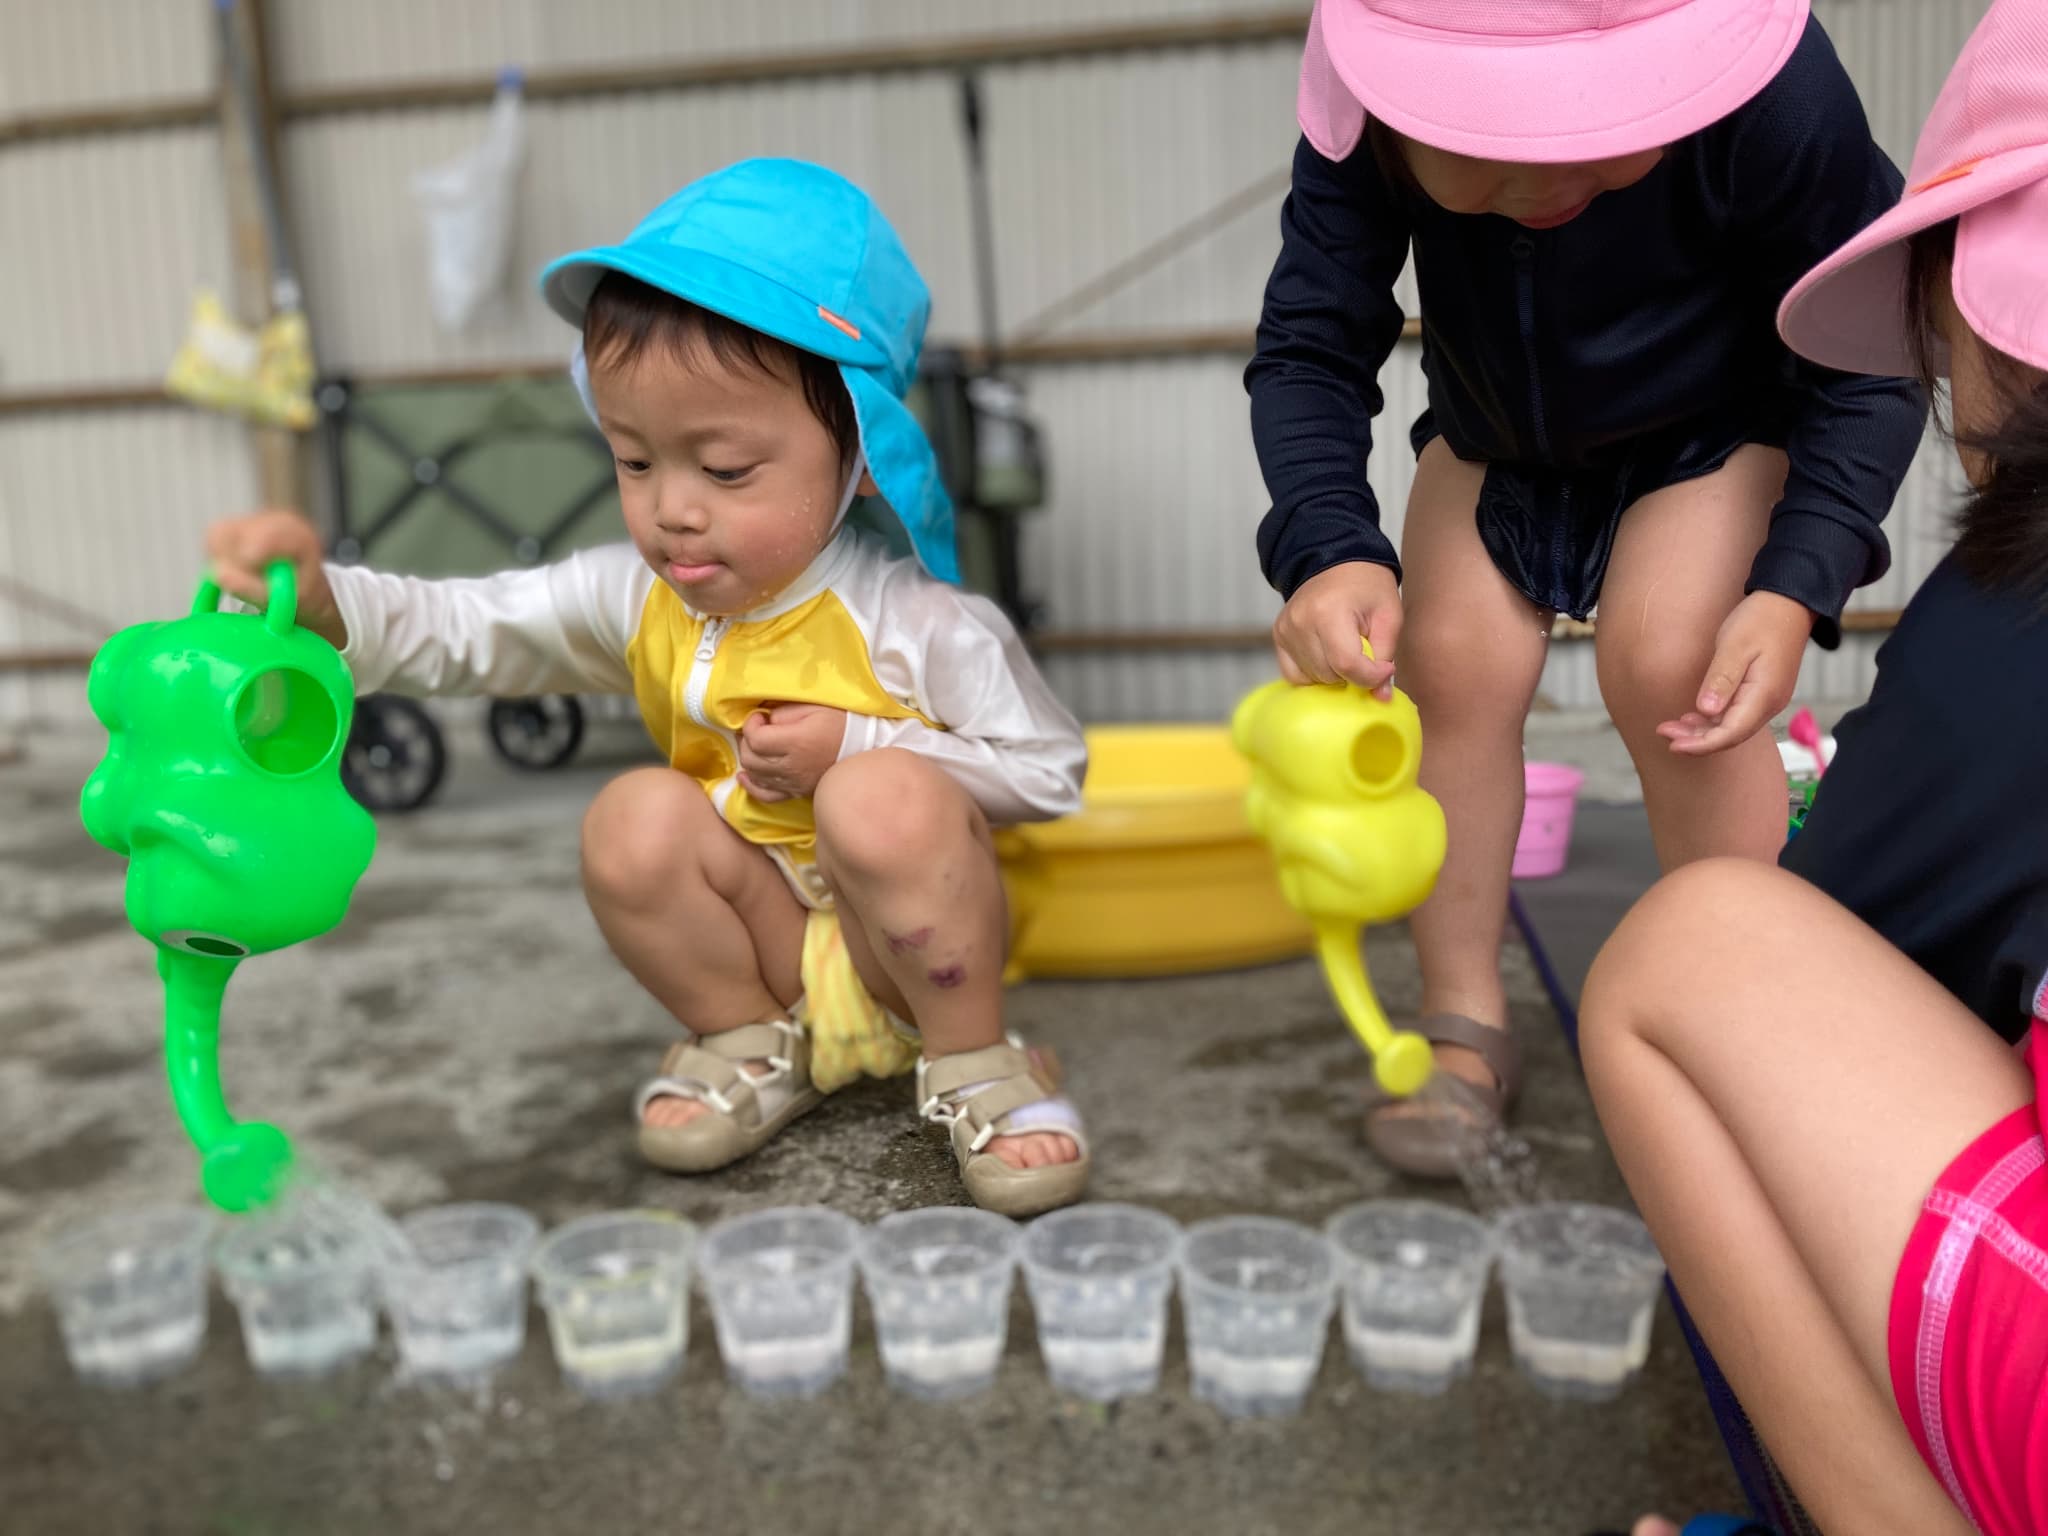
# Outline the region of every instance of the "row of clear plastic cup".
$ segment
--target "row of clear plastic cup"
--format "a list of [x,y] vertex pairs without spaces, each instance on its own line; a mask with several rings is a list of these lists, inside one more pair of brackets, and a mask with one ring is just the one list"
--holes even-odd
[[[1049,1376],[1058,1389],[1103,1402],[1155,1390],[1163,1361],[1169,1298],[1179,1280],[1194,1391],[1230,1415],[1295,1412],[1319,1369],[1331,1315],[1341,1305],[1348,1350],[1370,1383],[1386,1390],[1439,1393],[1471,1368],[1489,1271],[1500,1259],[1513,1355],[1539,1388],[1591,1400],[1615,1395],[1644,1363],[1661,1264],[1641,1223],[1619,1211],[1567,1203],[1519,1208],[1493,1223],[1433,1202],[1379,1201],[1343,1210],[1320,1231],[1276,1218],[1230,1217],[1183,1228],[1160,1213],[1122,1204],[1077,1205],[1022,1226],[976,1209],[943,1207],[897,1213],[867,1227],[824,1207],[781,1208],[730,1218],[704,1232],[665,1212],[618,1212],[578,1219],[542,1237],[534,1218],[509,1205],[454,1205],[413,1213],[381,1244],[347,1228],[293,1222],[237,1224],[218,1244],[216,1258],[256,1368],[268,1374],[319,1374],[372,1348],[381,1299],[410,1374],[465,1377],[488,1373],[524,1347],[527,1277],[532,1276],[564,1377],[584,1394],[609,1397],[655,1389],[678,1372],[686,1350],[692,1269],[702,1279],[729,1379],[756,1395],[813,1395],[847,1368],[855,1270],[865,1282],[884,1371],[895,1389],[942,1400],[986,1389],[1004,1353],[1014,1273],[1022,1267]],[[210,1218],[202,1211],[162,1210],[94,1223],[55,1243],[43,1260],[75,1367],[87,1378],[126,1382],[167,1374],[195,1356],[203,1339]]]
[[[1319,1369],[1331,1316],[1340,1306],[1348,1351],[1370,1384],[1389,1391],[1438,1394],[1471,1369],[1490,1270],[1500,1261],[1511,1350],[1526,1375],[1549,1394],[1595,1401],[1616,1396],[1645,1363],[1662,1264],[1643,1224],[1621,1211],[1569,1203],[1522,1207],[1491,1223],[1442,1204],[1377,1200],[1342,1210],[1321,1231],[1278,1219],[1234,1216],[1183,1228],[1160,1212],[1103,1202],[1052,1213],[1023,1227],[977,1209],[944,1207],[897,1213],[866,1227],[826,1208],[777,1208],[716,1224],[693,1247],[729,1379],[759,1395],[814,1395],[842,1376],[849,1361],[854,1273],[865,1284],[884,1373],[896,1390],[937,1401],[971,1395],[992,1385],[1005,1349],[1014,1276],[1021,1267],[1035,1315],[1041,1356],[1057,1389],[1101,1402],[1156,1390],[1163,1364],[1170,1296],[1179,1280],[1193,1390],[1229,1415],[1275,1415],[1297,1411]],[[653,1386],[674,1372],[684,1351],[691,1235],[669,1217],[590,1217],[550,1236],[533,1264],[561,1367],[574,1385],[597,1393]],[[661,1230],[668,1268],[660,1276],[618,1258],[628,1240],[643,1254]]]
[[526,1264],[540,1229],[532,1217],[510,1205],[472,1204],[421,1210],[398,1224],[356,1222],[299,1206],[222,1225],[209,1210],[158,1206],[97,1217],[65,1231],[38,1256],[41,1275],[52,1297],[68,1354],[79,1377],[104,1384],[137,1384],[170,1375],[196,1358],[206,1336],[209,1260],[238,1310],[247,1354],[259,1373],[282,1376],[323,1374],[370,1351],[376,1343],[380,1304],[389,1311],[406,1368],[421,1375],[485,1372],[517,1354],[524,1343]]

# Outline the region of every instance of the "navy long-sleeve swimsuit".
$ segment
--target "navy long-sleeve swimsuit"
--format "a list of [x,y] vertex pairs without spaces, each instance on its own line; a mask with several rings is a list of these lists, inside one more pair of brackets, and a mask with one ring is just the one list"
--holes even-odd
[[1859,98],[1818,23],[1812,23],[1780,74],[1735,114],[1668,148],[1661,164],[1635,185],[1599,196],[1575,221],[1539,232],[1497,215],[1455,215],[1383,174],[1367,138],[1340,164],[1300,144],[1282,217],[1283,246],[1266,290],[1255,357],[1247,371],[1254,439],[1272,502],[1257,539],[1265,575],[1285,597],[1321,570],[1353,560],[1400,568],[1366,477],[1372,420],[1385,402],[1376,380],[1404,325],[1393,288],[1413,244],[1429,407],[1410,433],[1415,452],[1439,434],[1460,459],[1487,464],[1478,528],[1496,565],[1537,607],[1585,618],[1595,606],[1622,512],[1648,491],[1714,471],[1745,442],[1783,447],[1790,475],[1746,588],[1782,593],[1813,611],[1819,644],[1839,643],[1838,618],[1851,592],[1887,570],[1890,551],[1880,527],[1923,435],[1927,401],[1916,383],[1831,372],[1795,358],[1776,337],[1775,308],[1798,277],[1898,200],[1903,179],[1872,139]]

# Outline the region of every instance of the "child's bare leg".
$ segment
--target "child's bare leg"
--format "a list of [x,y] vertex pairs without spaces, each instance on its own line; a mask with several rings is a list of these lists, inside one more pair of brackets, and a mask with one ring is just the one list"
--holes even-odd
[[1632,1190],[1708,1343],[1803,1500],[1827,1531],[1926,1534],[1969,1530],[1915,1453],[1893,1402],[1886,1345],[1891,1289],[1905,1243],[1936,1177],[1973,1140],[2032,1096],[2018,1057],[1901,954],[1811,887],[1764,864],[1716,859],[1667,878],[1628,918],[1597,962],[1582,1007],[1583,1057],[1603,1123]]
[[[829,769],[815,796],[820,862],[841,904],[847,941],[859,975],[880,1002],[918,1027],[927,1056],[937,1057],[986,1048],[1002,1040],[1002,981],[1007,945],[1006,901],[988,824],[967,792],[939,767],[906,751],[886,749],[861,753]],[[1079,1152],[1071,1138],[1055,1133],[998,1137],[988,1149],[1016,1168],[1074,1161]]]
[[[783,1016],[801,993],[800,964],[805,912],[769,859],[725,824],[695,781],[666,767],[631,770],[603,788],[585,815],[582,848],[583,881],[591,909],[610,947],[631,974],[687,1029],[704,1036]],[[678,1127],[710,1107],[694,1100],[662,1096],[649,1105],[644,1118],[649,1125]]]
[[1786,792],[1782,763],[1767,730],[1718,755],[1691,758],[1675,754],[1656,728],[1691,711],[1713,656],[1718,630],[1737,603],[1783,487],[1787,461],[1780,451],[1751,445],[1740,450],[1716,473],[1656,491],[1635,504],[1621,521],[1601,598],[1596,646],[1602,695],[1637,767],[1659,860],[1667,871],[1699,858],[1725,854],[1774,861],[1785,834]]
[[[1433,896],[1411,919],[1422,974],[1424,1013],[1457,1013],[1496,1028],[1507,1022],[1499,959],[1513,854],[1523,808],[1522,733],[1544,663],[1550,617],[1514,589],[1496,568],[1477,534],[1476,509],[1485,466],[1459,462],[1439,438],[1421,456],[1403,534],[1405,618],[1397,659],[1399,683],[1421,710],[1424,746],[1419,783],[1444,805],[1449,833],[1447,856]],[[1490,1088],[1492,1073],[1476,1052],[1448,1045],[1437,1047],[1438,1061],[1455,1074]]]

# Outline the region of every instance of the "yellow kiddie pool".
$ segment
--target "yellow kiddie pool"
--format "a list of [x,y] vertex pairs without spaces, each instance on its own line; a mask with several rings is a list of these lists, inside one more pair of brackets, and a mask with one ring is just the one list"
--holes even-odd
[[1012,976],[1133,977],[1220,970],[1266,963],[1307,953],[1316,945],[1313,930],[1283,901],[1272,856],[1250,827],[1245,808],[1250,769],[1232,746],[1228,729],[1221,725],[1115,726],[1089,730],[1090,765],[1080,813],[1056,822],[1008,829],[998,836],[1012,909]]

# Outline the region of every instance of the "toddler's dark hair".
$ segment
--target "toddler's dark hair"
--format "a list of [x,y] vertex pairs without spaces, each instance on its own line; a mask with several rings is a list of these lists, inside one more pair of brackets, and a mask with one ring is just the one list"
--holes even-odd
[[593,292],[584,317],[584,351],[591,368],[629,365],[652,347],[666,348],[672,357],[687,363],[700,349],[725,367],[796,377],[812,412],[832,436],[843,464],[850,464],[859,445],[858,426],[851,398],[834,362],[743,325],[727,317],[618,272],[608,272]]
[[[1964,569],[1985,586],[2024,591],[2048,605],[2048,377],[1980,340],[1992,384],[2005,408],[1997,427],[1959,439],[1963,445],[1986,456],[1991,478],[1973,493],[1958,515],[1957,559]],[[1909,246],[1907,297],[1909,321],[1921,377],[1933,395],[1937,379],[1935,351],[1940,300],[1952,275],[1958,224],[1953,220],[1915,235]]]

